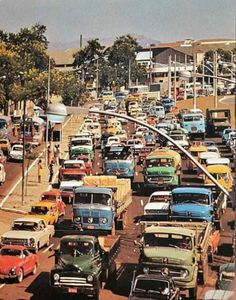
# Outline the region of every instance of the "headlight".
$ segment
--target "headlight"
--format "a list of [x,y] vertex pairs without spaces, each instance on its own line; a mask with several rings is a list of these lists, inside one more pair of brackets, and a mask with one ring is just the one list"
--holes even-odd
[[53,276],[53,277],[55,281],[59,281],[60,277],[59,274],[55,273]]
[[14,267],[10,269],[9,274],[11,275],[15,275],[16,273],[16,267]]
[[143,267],[143,272],[146,274],[150,273],[149,272],[149,267]]
[[94,281],[93,280],[93,276],[92,275],[88,275],[87,277],[87,281],[90,282]]
[[184,271],[181,271],[181,276],[182,278],[186,278],[189,274],[190,273],[186,270],[182,270]]
[[79,216],[75,218],[74,221],[76,222],[80,222],[81,221],[81,217]]
[[108,221],[108,219],[106,218],[100,218],[100,223],[106,224]]
[[34,238],[30,238],[29,243],[31,246],[35,245],[35,239]]

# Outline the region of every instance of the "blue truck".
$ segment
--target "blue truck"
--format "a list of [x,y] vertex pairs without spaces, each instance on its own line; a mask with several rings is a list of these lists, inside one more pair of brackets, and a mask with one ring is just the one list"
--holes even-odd
[[115,176],[104,176],[85,176],[83,180],[85,186],[75,189],[75,196],[73,200],[73,219],[72,221],[75,229],[100,234],[114,234],[117,227],[124,229],[126,224],[126,214],[128,206],[132,203],[131,190],[131,184],[129,179],[119,179]]
[[114,146],[106,147],[104,154],[104,156],[103,171],[105,175],[113,175],[118,177],[119,178],[127,178],[131,179],[132,182],[134,177],[135,171],[135,166],[134,159],[130,146],[122,145],[116,145]]
[[174,221],[202,221],[211,222],[215,223],[216,227],[220,229],[221,227],[221,216],[224,212],[226,207],[226,202],[227,200],[222,192],[217,194],[210,190],[206,188],[192,187],[183,187],[179,188],[172,189],[172,196],[170,208],[171,213],[170,218]]
[[183,113],[182,115],[181,113],[180,121],[181,127],[188,131],[189,137],[192,138],[200,137],[203,139],[205,138],[206,130],[206,124],[204,115],[201,113]]

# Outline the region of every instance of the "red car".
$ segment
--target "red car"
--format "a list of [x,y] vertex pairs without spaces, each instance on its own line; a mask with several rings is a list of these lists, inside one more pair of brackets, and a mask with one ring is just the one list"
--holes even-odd
[[28,251],[24,246],[16,245],[6,245],[1,248],[0,253],[0,278],[14,278],[20,283],[26,275],[31,274],[36,274],[38,264],[37,257],[36,255]]

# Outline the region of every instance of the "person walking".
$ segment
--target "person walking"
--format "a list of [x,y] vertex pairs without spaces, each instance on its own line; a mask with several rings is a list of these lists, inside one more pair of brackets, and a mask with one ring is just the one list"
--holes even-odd
[[40,159],[39,158],[38,165],[38,183],[41,183],[41,179],[43,170],[42,160]]
[[49,171],[49,183],[52,183],[52,179],[54,174],[54,167],[53,169],[54,165],[54,163],[52,159],[48,167]]
[[55,145],[54,152],[54,160],[57,165],[60,165],[60,150],[59,145]]
[[49,165],[51,161],[52,152],[51,147],[52,146],[48,145],[47,150],[47,164]]

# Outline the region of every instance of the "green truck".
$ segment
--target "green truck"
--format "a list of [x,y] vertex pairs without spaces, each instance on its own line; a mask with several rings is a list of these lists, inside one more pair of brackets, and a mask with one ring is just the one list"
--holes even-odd
[[138,268],[140,273],[148,273],[153,274],[157,273],[167,274],[172,277],[178,287],[182,290],[188,291],[189,297],[191,300],[196,299],[198,280],[202,283],[206,282],[208,274],[208,256],[211,249],[211,242],[210,238],[211,232],[211,224],[200,222],[170,222],[141,222],[142,228],[143,230],[141,239],[138,243],[140,247],[140,255]]
[[68,235],[61,238],[59,247],[55,252],[55,264],[50,273],[50,284],[52,291],[53,299],[62,294],[78,294],[91,296],[97,300],[99,299],[100,288],[103,282],[106,282],[108,278],[110,283],[115,277],[115,259],[119,251],[120,245],[120,236],[112,236],[96,237],[82,234],[80,235]]

